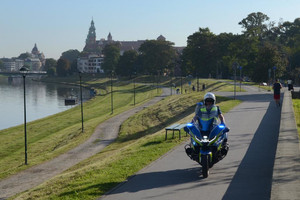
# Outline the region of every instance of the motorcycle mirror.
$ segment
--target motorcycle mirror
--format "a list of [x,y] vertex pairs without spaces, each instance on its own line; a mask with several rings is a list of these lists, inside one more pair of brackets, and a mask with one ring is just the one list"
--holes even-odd
[[225,126],[224,133],[231,131],[230,130],[230,128],[226,127]]

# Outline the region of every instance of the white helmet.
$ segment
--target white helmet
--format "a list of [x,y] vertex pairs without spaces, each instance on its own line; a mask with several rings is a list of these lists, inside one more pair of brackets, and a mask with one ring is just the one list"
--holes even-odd
[[204,97],[204,103],[208,100],[209,102],[209,100],[213,101],[213,104],[215,104],[216,100],[216,98],[214,94],[210,92],[209,92],[205,94]]

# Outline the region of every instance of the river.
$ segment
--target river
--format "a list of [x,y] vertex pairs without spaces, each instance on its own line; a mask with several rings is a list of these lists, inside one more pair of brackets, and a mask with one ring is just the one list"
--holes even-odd
[[[74,105],[65,106],[65,99],[71,96],[80,97],[80,91],[79,87],[60,84],[47,83],[32,81],[30,77],[26,77],[26,118],[28,122],[48,116],[54,114],[64,111],[73,107]],[[19,125],[24,123],[24,100],[23,79],[20,75],[20,77],[15,77],[9,80],[8,77],[0,77],[0,130]],[[84,101],[90,98],[90,92],[83,89],[83,101]]]

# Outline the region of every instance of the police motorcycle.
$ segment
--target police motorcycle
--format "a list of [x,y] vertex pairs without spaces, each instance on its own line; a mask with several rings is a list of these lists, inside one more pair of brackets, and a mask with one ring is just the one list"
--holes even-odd
[[202,174],[204,178],[207,178],[209,174],[209,170],[213,165],[221,160],[226,156],[229,149],[229,146],[227,142],[227,133],[230,129],[223,124],[213,125],[214,119],[207,120],[207,121],[199,119],[196,121],[198,122],[188,123],[184,129],[191,137],[191,142],[185,146],[185,150],[187,155],[193,160],[199,163],[202,167]]

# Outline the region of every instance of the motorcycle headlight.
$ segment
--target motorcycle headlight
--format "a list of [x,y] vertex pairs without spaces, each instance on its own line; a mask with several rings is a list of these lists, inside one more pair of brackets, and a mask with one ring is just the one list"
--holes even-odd
[[225,129],[225,125],[221,124],[219,124],[218,127],[223,129],[224,127]]
[[193,123],[187,123],[186,126],[188,127],[192,127],[193,125]]

